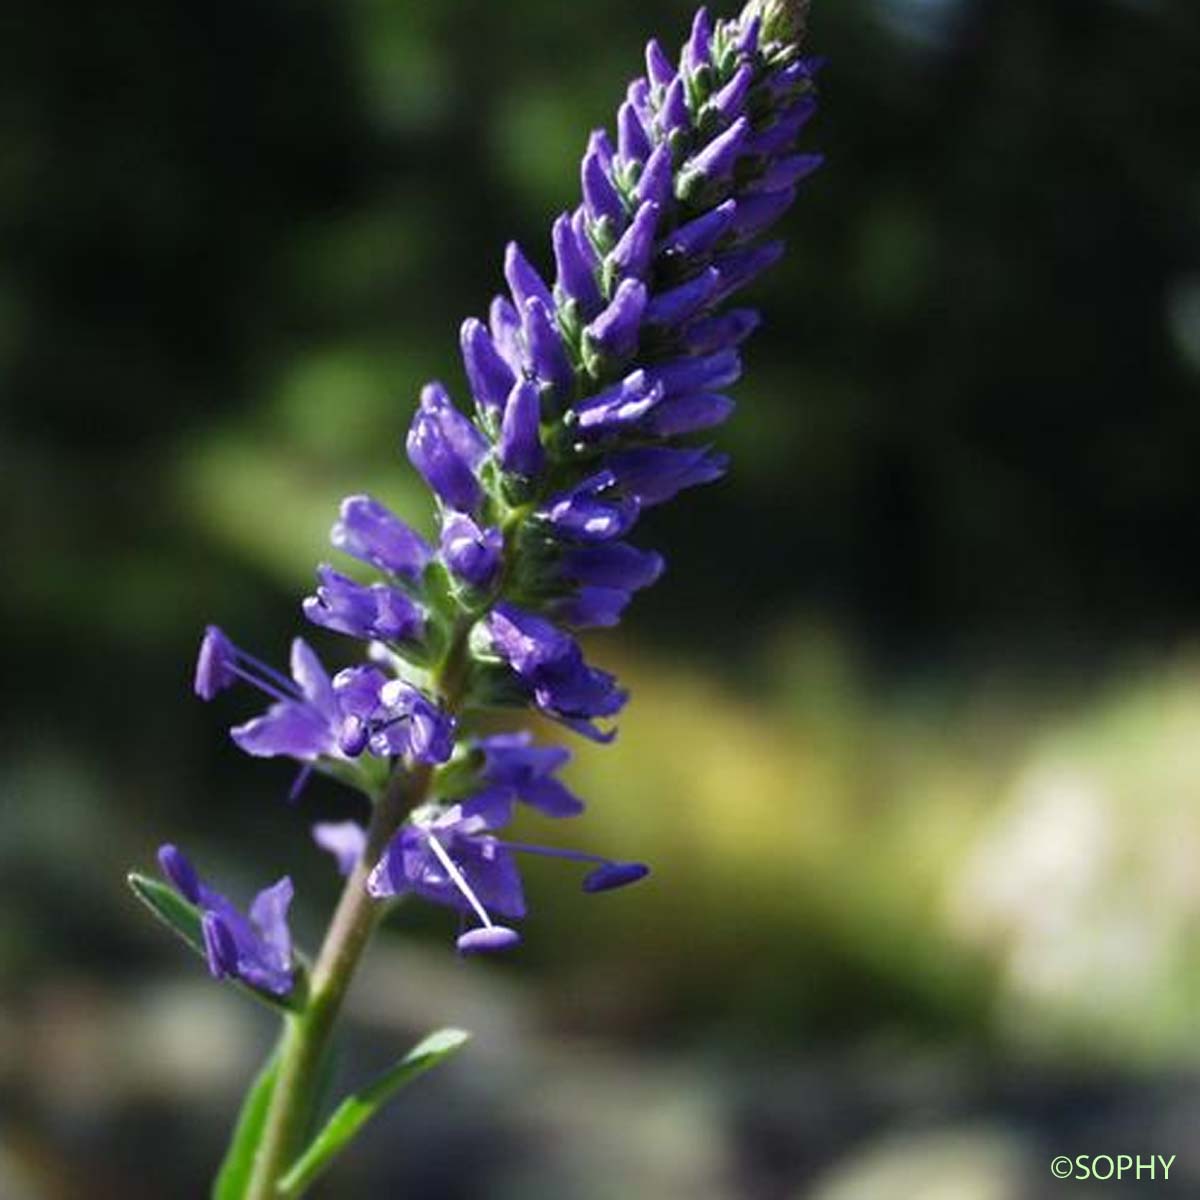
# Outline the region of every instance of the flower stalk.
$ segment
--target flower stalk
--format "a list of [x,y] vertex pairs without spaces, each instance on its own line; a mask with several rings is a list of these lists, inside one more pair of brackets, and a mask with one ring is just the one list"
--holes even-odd
[[317,1086],[344,999],[358,965],[382,913],[365,888],[370,853],[380,854],[409,811],[424,800],[431,774],[426,766],[410,776],[398,769],[375,810],[368,831],[368,856],[360,860],[348,877],[312,971],[308,1003],[302,1012],[286,1017],[286,1031],[280,1054],[280,1067],[245,1200],[277,1200],[276,1185],[301,1150],[301,1144],[312,1120]]

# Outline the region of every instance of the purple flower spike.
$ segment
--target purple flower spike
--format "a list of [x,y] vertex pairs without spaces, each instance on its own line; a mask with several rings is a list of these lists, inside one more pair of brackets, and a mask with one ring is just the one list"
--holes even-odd
[[521,380],[515,385],[506,402],[498,449],[499,461],[504,470],[529,478],[534,478],[541,474],[545,461],[545,454],[540,439],[540,400],[537,385],[527,380]]
[[582,887],[585,892],[596,893],[617,889],[639,881],[649,874],[649,867],[640,863],[630,862],[628,863],[610,863],[599,867],[587,875],[583,881]]
[[455,513],[447,515],[443,522],[441,541],[442,558],[451,572],[464,582],[476,588],[486,588],[495,580],[501,563],[504,541],[501,531],[495,528],[481,529],[470,517]]
[[767,83],[767,88],[773,98],[778,99],[810,87],[815,77],[825,65],[824,58],[799,58],[779,70]]
[[470,930],[459,937],[456,942],[459,953],[463,955],[472,955],[492,953],[510,949],[521,942],[520,935],[512,929],[504,926],[493,925]]
[[471,423],[456,409],[442,386],[435,383],[423,388],[420,403],[407,439],[408,457],[435,493],[448,507],[467,512],[474,511],[482,498],[482,491],[474,471],[486,454],[487,444]]
[[506,397],[515,382],[515,372],[497,348],[492,337],[482,323],[473,317],[462,324],[461,345],[462,356],[471,391],[479,413],[495,415],[501,411]]
[[378,569],[411,581],[418,580],[432,556],[432,550],[423,538],[376,500],[366,495],[354,495],[342,501],[339,518],[331,530],[331,544],[337,549]]
[[251,987],[278,996],[286,996],[294,987],[291,938],[287,923],[287,913],[293,894],[291,881],[286,876],[257,895],[246,916],[223,895],[200,880],[190,863],[176,846],[166,845],[159,849],[159,861],[167,878],[181,895],[201,911],[201,925],[210,971],[215,978],[235,978]]
[[197,660],[194,679],[194,691],[204,701],[212,700],[217,694],[233,685],[237,680],[236,661],[236,650],[224,633],[216,625],[209,625],[205,632]]
[[[576,816],[584,805],[557,776],[568,754],[522,734],[500,734],[456,746],[456,713],[471,722],[485,704],[528,708],[596,742],[610,742],[627,695],[612,675],[588,664],[573,631],[617,624],[635,592],[659,579],[664,559],[623,541],[644,510],[724,474],[726,457],[679,441],[720,425],[735,409],[727,391],[742,374],[741,345],[760,323],[756,311],[724,304],[779,257],[783,244],[764,240],[822,158],[797,143],[815,108],[817,60],[799,56],[807,0],[747,0],[740,16],[715,21],[701,8],[676,65],[656,40],[646,46],[645,74],[631,80],[616,113],[615,134],[592,132],[580,168],[582,198],[552,223],[553,287],[514,242],[504,254],[507,294],[493,298],[486,323],[470,318],[460,329],[462,359],[475,408],[470,420],[437,382],[424,387],[406,439],[408,456],[438,500],[438,549],[369,496],[351,496],[342,505],[332,542],[384,576],[360,582],[323,565],[303,610],[317,625],[367,641],[366,662],[330,677],[307,644],[294,643],[290,678],[239,650],[217,627],[209,627],[201,646],[193,686],[205,700],[244,680],[269,697],[268,711],[230,731],[237,745],[254,756],[288,756],[301,764],[292,796],[316,770],[376,796],[387,772],[429,785],[376,861],[364,861],[366,834],[353,822],[318,824],[313,839],[376,899],[413,894],[460,914],[460,951],[480,954],[514,946],[525,903],[517,856],[530,853],[586,864],[585,892],[608,891],[646,877],[644,864],[501,838],[518,803],[557,819]],[[162,871],[199,909],[212,972],[281,993],[292,985],[287,880],[261,894],[245,916],[202,882],[175,847],[163,847]]]

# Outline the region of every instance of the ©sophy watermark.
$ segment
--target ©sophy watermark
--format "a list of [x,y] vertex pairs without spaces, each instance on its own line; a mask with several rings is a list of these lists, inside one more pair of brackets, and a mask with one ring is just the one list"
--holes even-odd
[[1050,1165],[1051,1173],[1055,1178],[1065,1180],[1089,1180],[1131,1179],[1151,1181],[1159,1180],[1168,1181],[1171,1167],[1177,1156],[1173,1154],[1168,1158],[1161,1155],[1146,1156],[1123,1154],[1112,1155],[1104,1154],[1094,1155],[1083,1154],[1075,1156],[1060,1155],[1053,1158]]

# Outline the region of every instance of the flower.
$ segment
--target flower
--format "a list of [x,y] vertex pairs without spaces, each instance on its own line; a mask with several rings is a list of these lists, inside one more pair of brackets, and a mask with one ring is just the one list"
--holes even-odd
[[465,583],[476,588],[486,588],[493,582],[499,571],[503,549],[503,534],[494,527],[483,529],[469,517],[461,513],[448,512],[443,519],[440,547],[442,559],[451,572]]
[[417,642],[423,632],[424,618],[421,609],[402,592],[384,583],[361,584],[326,565],[321,565],[317,573],[320,581],[315,594],[304,599],[302,606],[304,614],[312,623],[327,629],[354,637],[389,642]]
[[439,762],[447,760],[453,745],[454,720],[413,685],[391,678],[377,665],[347,668],[331,678],[315,652],[301,638],[294,639],[291,655],[292,680],[237,648],[215,625],[206,631],[197,661],[196,692],[207,700],[239,680],[246,681],[275,701],[265,713],[231,729],[232,740],[245,752],[256,757],[291,757],[304,764],[288,798],[296,799],[314,764],[323,760],[344,763],[369,750],[378,757],[403,756],[410,761]]
[[595,741],[610,741],[615,734],[604,732],[594,724],[594,718],[614,716],[626,703],[629,695],[617,686],[615,676],[586,664],[577,642],[551,622],[507,603],[496,605],[486,621],[494,652],[509,665],[525,684],[536,707],[543,713]]
[[236,647],[218,627],[209,626],[202,641],[196,667],[195,690],[205,701],[242,679],[276,701],[264,714],[230,730],[232,739],[243,751],[257,757],[288,756],[305,762],[341,753],[339,743],[343,717],[332,683],[319,658],[303,639],[295,638],[291,650],[291,679]]
[[550,611],[555,618],[574,628],[608,627],[617,623],[634,592],[655,582],[664,568],[663,556],[651,551],[643,551],[625,542],[616,541],[567,547],[558,562],[558,575],[574,588],[554,603]]
[[454,406],[444,388],[439,383],[429,383],[422,392],[419,409],[407,439],[407,447],[410,460],[442,502],[451,508],[466,512],[473,512],[482,498],[482,489],[474,473],[489,449],[484,438]]
[[484,755],[484,764],[480,777],[486,784],[511,789],[515,798],[551,817],[568,817],[577,815],[584,810],[584,803],[553,775],[570,760],[570,752],[563,747],[534,745],[531,734],[523,731],[489,736],[476,741],[475,748]]
[[508,789],[492,787],[454,805],[429,804],[416,811],[393,839],[367,879],[368,892],[380,900],[411,893],[476,917],[481,925],[458,936],[459,951],[469,954],[494,951],[515,945],[521,939],[513,929],[493,922],[491,911],[510,919],[521,919],[527,911],[515,855],[525,853],[587,863],[593,868],[583,881],[584,891],[604,891],[635,882],[649,873],[644,864],[615,862],[596,855],[498,839],[495,834],[511,820],[514,800]]
[[201,927],[210,973],[217,979],[231,978],[276,996],[287,996],[293,989],[292,943],[286,916],[294,893],[291,881],[287,876],[257,894],[246,915],[224,896],[203,882],[182,852],[175,845],[165,844],[157,852],[161,870],[179,894],[201,911]]
[[378,756],[401,755],[411,762],[438,763],[447,761],[453,751],[456,722],[441,706],[431,700],[418,688],[398,678],[385,683],[379,691],[379,704],[373,715],[368,744],[372,753]]
[[620,488],[618,476],[609,468],[590,476],[570,489],[550,498],[535,515],[544,522],[563,540],[602,541],[621,537],[633,527],[640,512],[639,502]]
[[540,396],[536,385],[523,378],[514,384],[504,403],[501,433],[497,448],[497,457],[504,470],[530,478],[539,475],[544,467],[545,457],[539,434]]
[[423,538],[376,500],[366,495],[354,495],[342,501],[339,518],[332,528],[330,539],[334,547],[376,568],[413,582],[418,580],[434,553]]
[[641,550],[625,542],[613,541],[601,544],[574,546],[567,549],[560,560],[559,568],[563,576],[578,584],[623,589],[631,591],[647,587],[657,581],[665,566],[662,556],[655,552]]

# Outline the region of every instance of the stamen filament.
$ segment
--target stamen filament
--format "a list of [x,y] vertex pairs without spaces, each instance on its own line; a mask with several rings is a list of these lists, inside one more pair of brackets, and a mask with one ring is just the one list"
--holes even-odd
[[503,848],[519,852],[542,856],[559,858],[576,861],[608,865],[612,860],[602,856],[576,851],[546,847],[497,839],[491,839],[495,844]]
[[483,906],[459,869],[435,836],[427,833],[429,845],[446,870],[450,878],[459,889],[478,916],[485,927],[491,928],[493,924]]
[[373,724],[373,732],[379,732],[388,729],[397,724],[414,719],[412,713],[404,713],[391,718],[386,721],[378,722]]
[[299,797],[314,768],[314,764],[306,761],[295,777],[287,797],[289,803],[294,803]]
[[265,662],[235,646],[234,651],[236,658],[262,673],[269,679],[280,685],[285,692],[294,697],[300,698],[300,694],[294,681],[290,679],[277,669]]
[[230,666],[233,673],[242,679],[271,697],[281,702],[298,702],[299,698],[293,690],[284,692],[275,687],[270,681],[259,678],[235,662]]

